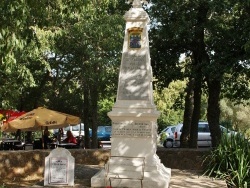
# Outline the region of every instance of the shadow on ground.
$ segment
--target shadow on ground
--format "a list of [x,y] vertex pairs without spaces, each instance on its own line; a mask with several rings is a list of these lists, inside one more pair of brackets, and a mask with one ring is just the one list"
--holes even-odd
[[[74,179],[75,186],[73,187],[86,188],[91,187],[91,177],[95,175],[102,167],[103,166],[89,165],[82,165],[76,164],[75,169],[75,181]],[[0,182],[0,187],[3,186],[3,188],[8,188],[27,187],[44,187],[44,180],[43,182],[44,177],[39,177],[35,175],[31,176],[29,176],[25,178],[21,179],[1,179]],[[61,188],[65,187],[71,187],[69,186],[60,186]],[[47,186],[45,187],[49,187],[51,186]]]
[[[224,181],[217,180],[210,178],[202,176],[202,174],[200,171],[190,170],[184,170],[172,169],[172,174],[169,188],[191,188],[189,187],[196,188],[227,188],[227,187]],[[91,186],[91,177],[95,175],[104,166],[90,165],[82,165],[76,164],[75,171],[75,184],[74,188],[90,188]],[[30,187],[45,187],[43,186],[44,184],[43,177],[37,177],[35,174],[34,176],[30,176],[24,179],[15,179],[11,180],[9,179],[0,180],[1,185],[5,185],[4,188]],[[63,186],[63,188],[67,188],[71,186]],[[47,188],[51,186],[46,186]]]

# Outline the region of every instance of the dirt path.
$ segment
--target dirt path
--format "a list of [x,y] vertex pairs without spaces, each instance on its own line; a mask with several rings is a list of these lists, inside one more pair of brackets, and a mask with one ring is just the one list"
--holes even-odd
[[[196,188],[227,188],[225,181],[215,180],[211,178],[201,176],[201,173],[195,171],[185,170],[172,169],[171,172],[172,173],[171,177],[170,188],[191,188],[189,187]],[[79,165],[77,164],[75,168],[75,179],[74,184],[75,182],[75,188],[89,188],[91,187],[91,183],[90,181],[92,176],[94,176],[102,167],[94,165]],[[6,179],[1,179],[0,182],[0,188],[7,188],[30,187],[44,187],[43,177],[39,177],[35,175],[31,176],[29,176],[24,179],[12,179],[14,180]],[[64,186],[64,188],[68,187],[70,186]]]

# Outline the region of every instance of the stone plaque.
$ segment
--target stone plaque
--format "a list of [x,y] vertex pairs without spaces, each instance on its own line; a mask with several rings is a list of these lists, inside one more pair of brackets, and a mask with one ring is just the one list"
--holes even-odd
[[148,100],[149,96],[149,77],[147,69],[146,60],[147,62],[146,55],[138,55],[134,54],[124,53],[123,56],[122,66],[121,69],[119,82],[118,89],[118,99],[121,100]]
[[58,158],[54,157],[56,158],[50,158],[50,162],[49,167],[50,165],[49,173],[50,171],[49,179],[49,183],[54,184],[68,184],[68,177],[67,179],[68,173],[68,162],[67,158]]
[[112,122],[112,137],[136,137],[147,138],[152,137],[152,127],[150,123],[146,122]]
[[63,148],[57,148],[53,150],[52,150],[49,155],[45,159],[44,183],[44,186],[56,186],[56,187],[68,185],[69,186],[74,186],[74,178],[75,160],[74,158],[68,150]]

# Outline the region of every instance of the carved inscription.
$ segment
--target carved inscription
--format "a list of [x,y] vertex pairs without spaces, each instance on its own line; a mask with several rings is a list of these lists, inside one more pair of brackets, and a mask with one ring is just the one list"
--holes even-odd
[[152,127],[150,123],[146,122],[113,122],[112,125],[112,137],[144,137],[148,138],[152,136]]
[[148,100],[148,95],[149,85],[150,85],[148,76],[147,71],[146,55],[139,55],[124,53],[123,56],[123,60],[121,69],[119,82],[118,89],[119,93],[118,94],[118,99],[121,100]]
[[67,184],[68,182],[68,177],[67,179],[68,171],[68,160],[65,158],[51,158],[50,161],[49,166],[50,164],[50,174],[49,183],[54,184]]

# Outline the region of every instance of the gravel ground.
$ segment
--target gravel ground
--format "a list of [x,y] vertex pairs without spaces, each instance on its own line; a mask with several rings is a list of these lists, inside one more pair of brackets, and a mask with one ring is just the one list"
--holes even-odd
[[[189,187],[196,188],[227,188],[226,183],[223,181],[217,180],[210,178],[201,176],[201,173],[196,171],[185,170],[171,169],[171,174],[170,188],[191,188]],[[74,188],[90,188],[91,186],[91,177],[95,175],[102,167],[101,166],[91,165],[82,165],[76,164],[75,171],[75,178],[74,182],[75,184]],[[15,179],[11,180],[3,179],[0,180],[0,188],[10,188],[29,187],[33,188],[37,187],[44,187],[43,177],[38,177],[35,175],[31,176],[29,176],[24,179]],[[63,186],[63,188],[66,188],[70,186],[68,186]],[[48,187],[50,186],[45,186]]]
[[[90,181],[92,176],[94,176],[102,167],[94,165],[82,165],[76,164],[75,169],[75,181],[74,179],[75,186],[73,187],[80,188],[89,188],[91,187],[91,183]],[[8,179],[1,179],[0,182],[0,188],[9,188],[28,187],[44,187],[43,185],[44,185],[43,177],[39,177],[35,175],[31,176],[29,176],[23,179],[16,179],[16,178],[12,180]],[[65,188],[70,186],[62,186],[65,187]],[[46,187],[50,187],[51,186],[46,186]]]

